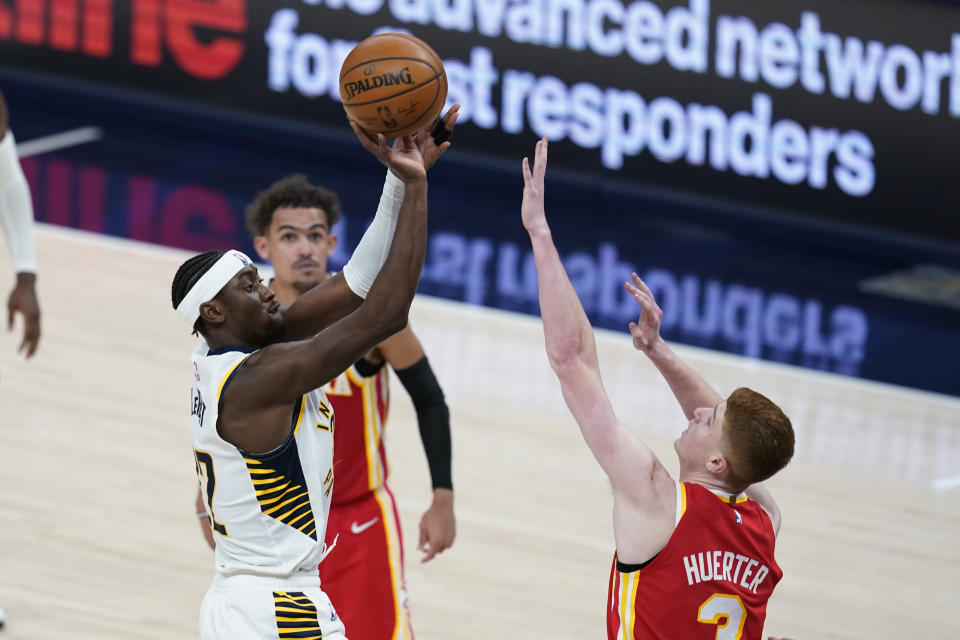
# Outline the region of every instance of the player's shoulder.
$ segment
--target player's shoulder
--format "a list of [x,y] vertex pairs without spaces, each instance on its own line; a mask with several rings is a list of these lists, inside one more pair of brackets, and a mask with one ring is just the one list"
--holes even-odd
[[251,355],[256,353],[260,350],[254,347],[238,345],[232,345],[211,349],[208,346],[205,350],[199,349],[193,353],[196,362],[203,362],[213,367],[226,365],[247,359]]
[[202,345],[195,350],[192,357],[193,362],[194,374],[198,382],[215,385],[219,387],[223,386],[226,378],[231,376],[237,372],[239,365],[257,352],[257,348],[242,346],[227,346],[214,349]]

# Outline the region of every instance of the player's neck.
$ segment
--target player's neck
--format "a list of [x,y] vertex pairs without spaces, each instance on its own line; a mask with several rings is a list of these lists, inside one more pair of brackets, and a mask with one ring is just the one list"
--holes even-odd
[[712,491],[735,495],[742,492],[743,488],[734,487],[712,475],[708,473],[687,472],[679,475],[678,480],[681,482],[698,484]]
[[227,332],[211,332],[204,338],[210,350],[214,351],[223,347],[246,346],[250,346],[242,338]]

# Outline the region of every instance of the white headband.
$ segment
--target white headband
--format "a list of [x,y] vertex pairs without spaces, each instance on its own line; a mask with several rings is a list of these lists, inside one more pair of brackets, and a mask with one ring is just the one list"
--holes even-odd
[[213,299],[228,282],[242,269],[253,263],[244,253],[234,250],[229,250],[193,285],[176,309],[177,313],[193,327],[200,315],[200,307],[203,303]]

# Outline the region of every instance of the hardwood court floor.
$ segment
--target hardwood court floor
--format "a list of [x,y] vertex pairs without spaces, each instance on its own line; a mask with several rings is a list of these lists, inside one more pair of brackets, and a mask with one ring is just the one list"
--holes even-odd
[[[192,337],[169,307],[169,280],[187,254],[41,226],[38,233],[44,335],[38,356],[27,364],[15,355],[16,337],[2,332],[0,339],[0,600],[9,618],[0,640],[195,638],[198,606],[212,575],[211,555],[200,537],[193,506],[196,484],[186,419]],[[422,298],[415,303],[411,318],[444,387],[453,416],[458,537],[454,548],[427,565],[418,564],[416,526],[429,498],[427,472],[410,401],[397,383],[387,433],[393,476],[406,532],[407,571],[415,628],[419,639],[603,638],[607,579],[613,547],[609,488],[567,412],[546,362],[538,320]],[[785,514],[777,554],[786,575],[769,605],[767,633],[798,638],[956,638],[955,603],[960,565],[960,400],[690,349],[677,349],[725,394],[740,384],[755,387],[780,402],[797,426],[796,460],[769,485]],[[675,470],[671,443],[685,423],[668,389],[624,334],[601,332],[599,342],[606,383],[619,415]],[[10,285],[9,265],[0,257],[0,287],[4,300]]]

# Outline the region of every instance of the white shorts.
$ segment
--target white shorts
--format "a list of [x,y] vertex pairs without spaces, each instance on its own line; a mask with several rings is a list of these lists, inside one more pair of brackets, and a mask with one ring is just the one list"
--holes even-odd
[[201,640],[255,640],[296,638],[300,640],[318,639],[329,640],[346,640],[344,625],[337,615],[328,597],[321,589],[317,571],[299,573],[282,579],[248,575],[224,576],[217,574],[202,602],[199,623],[199,636]]

